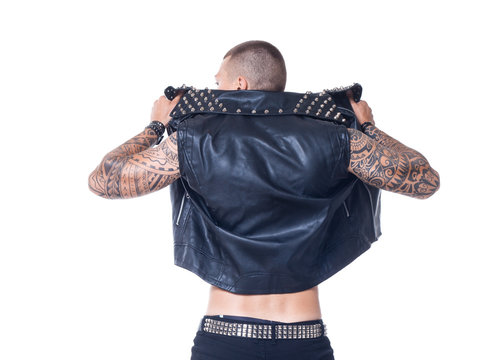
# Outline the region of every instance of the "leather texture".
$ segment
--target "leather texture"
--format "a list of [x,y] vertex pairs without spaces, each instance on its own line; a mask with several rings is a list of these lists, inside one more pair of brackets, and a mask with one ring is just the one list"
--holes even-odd
[[173,111],[168,132],[177,131],[179,162],[181,177],[170,186],[173,214],[175,264],[191,271],[209,283],[228,291],[241,294],[269,294],[297,292],[313,287],[342,269],[370,247],[380,235],[380,191],[365,184],[348,172],[349,148],[348,126],[355,127],[357,123],[346,95],[346,90],[352,90],[359,101],[362,86],[356,84],[351,87],[306,94],[281,92],[200,90],[184,87],[185,95]]

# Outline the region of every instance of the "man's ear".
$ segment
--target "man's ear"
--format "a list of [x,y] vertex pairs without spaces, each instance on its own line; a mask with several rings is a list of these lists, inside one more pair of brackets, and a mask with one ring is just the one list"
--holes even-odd
[[248,90],[249,85],[248,84],[247,80],[244,77],[240,76],[239,76],[237,80],[238,86],[238,90]]

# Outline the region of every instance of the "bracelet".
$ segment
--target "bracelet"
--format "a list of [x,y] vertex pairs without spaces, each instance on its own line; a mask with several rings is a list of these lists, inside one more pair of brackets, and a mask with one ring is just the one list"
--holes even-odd
[[145,129],[150,128],[148,129],[152,129],[155,132],[158,137],[156,144],[157,145],[162,141],[164,132],[165,132],[165,125],[159,121],[152,121]]
[[360,130],[364,133],[365,133],[367,127],[370,126],[375,126],[375,124],[370,122],[366,122],[364,123],[360,126]]

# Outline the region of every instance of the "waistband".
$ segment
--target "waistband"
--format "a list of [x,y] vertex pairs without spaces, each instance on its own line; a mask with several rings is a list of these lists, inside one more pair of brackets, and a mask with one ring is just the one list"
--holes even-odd
[[284,323],[260,319],[230,316],[204,316],[200,325],[200,331],[219,335],[257,339],[271,340],[306,339],[318,338],[326,335],[326,326],[321,319],[312,321],[288,323]]

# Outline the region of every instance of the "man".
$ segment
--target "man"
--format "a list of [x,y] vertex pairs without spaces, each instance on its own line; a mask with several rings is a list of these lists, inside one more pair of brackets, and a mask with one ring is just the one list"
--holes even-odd
[[[285,63],[278,49],[266,42],[250,41],[236,46],[227,53],[216,76],[218,90],[192,90],[178,95],[171,101],[163,96],[154,102],[151,117],[152,123],[144,131],[109,153],[89,177],[89,188],[98,195],[107,198],[129,198],[144,195],[172,184],[175,255],[176,264],[190,270],[211,284],[208,308],[192,349],[192,359],[333,359],[333,353],[322,324],[317,285],[361,254],[380,234],[377,228],[378,188],[419,198],[427,198],[439,189],[439,175],[421,154],[390,137],[375,126],[371,110],[365,101],[359,101],[360,88],[314,95],[285,93],[286,73]],[[359,123],[347,128],[352,111],[341,106],[342,96],[354,112]],[[173,132],[155,147],[166,126]]]

